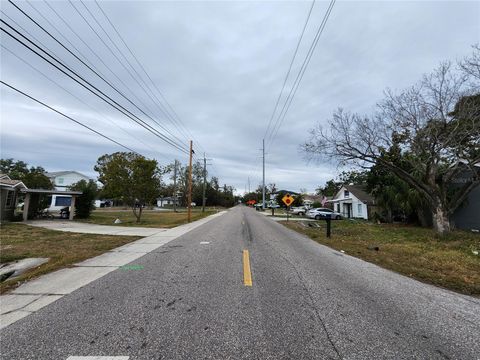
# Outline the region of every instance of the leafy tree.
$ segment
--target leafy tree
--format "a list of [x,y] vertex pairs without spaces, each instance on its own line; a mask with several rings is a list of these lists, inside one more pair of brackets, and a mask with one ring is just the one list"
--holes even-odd
[[332,179],[327,181],[324,187],[319,186],[316,190],[316,194],[318,195],[329,196],[329,197],[333,196],[340,190],[342,183],[334,180],[335,179]]
[[151,160],[132,152],[119,152],[108,155],[106,154],[99,158],[94,168],[99,174],[99,180],[104,186],[102,192],[105,197],[120,199],[128,205],[132,207],[137,222],[140,222],[144,204],[151,204],[160,193],[161,185],[161,171],[156,160]]
[[[381,210],[380,215],[383,220],[391,223],[395,217],[400,217],[407,221],[415,221],[417,218],[423,226],[427,226],[432,221],[425,212],[427,205],[421,194],[401,179],[393,174],[389,169],[379,164],[377,164],[371,167],[367,175],[367,191],[374,196],[377,204]],[[398,147],[393,147],[383,156],[397,163],[401,162],[399,158],[401,155]]]
[[0,172],[8,175],[11,179],[18,180],[22,181],[28,188],[45,189],[49,190],[54,188],[52,183],[49,178],[45,174],[45,170],[41,167],[28,167],[27,163],[20,161],[16,161],[11,158],[9,159],[0,159]]
[[261,196],[259,196],[258,192],[249,192],[251,193],[246,193],[243,197],[243,202],[245,203],[248,201],[253,200],[257,203],[261,201]]
[[[472,83],[478,84],[478,79],[463,70],[457,71],[449,62],[441,64],[433,73],[424,76],[418,84],[398,93],[389,90],[385,91],[385,99],[379,103],[377,113],[372,116],[363,116],[345,111],[341,109],[337,110],[326,128],[319,125],[311,131],[311,137],[302,147],[308,158],[336,157],[343,163],[349,163],[366,168],[376,164],[384,167],[397,177],[404,181],[424,198],[431,212],[435,230],[440,234],[450,231],[450,216],[466,198],[469,192],[480,183],[480,172],[476,166],[480,160],[479,153],[473,150],[480,148],[480,126],[478,90]],[[451,182],[466,170],[472,174],[464,184],[452,190]],[[397,146],[402,156],[400,163],[383,155],[393,146]],[[479,56],[473,56],[468,59],[473,63],[478,60]]]
[[[8,175],[12,179],[21,181],[29,188],[50,190],[54,188],[53,184],[45,174],[45,170],[41,167],[28,167],[28,164],[22,161],[10,158],[8,159],[0,159],[0,172]],[[32,194],[31,197],[29,211],[29,217],[35,214],[40,210],[49,206],[48,197],[42,194]]]
[[73,191],[81,191],[83,195],[81,195],[76,198],[75,209],[75,217],[81,219],[89,218],[91,213],[94,208],[94,201],[98,194],[98,188],[96,182],[92,180],[86,181],[81,179],[80,181],[70,186],[69,189]]
[[366,183],[368,174],[368,171],[365,170],[361,171],[353,170],[349,170],[351,171],[344,171],[339,175],[339,179],[341,184],[349,184],[353,183],[355,185],[361,185]]

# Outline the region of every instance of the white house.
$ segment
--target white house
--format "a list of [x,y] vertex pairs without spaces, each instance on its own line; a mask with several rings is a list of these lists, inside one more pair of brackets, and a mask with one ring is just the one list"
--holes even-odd
[[179,205],[179,201],[178,197],[176,200],[174,197],[160,197],[158,198],[157,199],[157,207],[173,206],[175,202],[176,202],[177,207]]
[[[78,172],[74,171],[61,171],[57,172],[49,172],[45,174],[52,182],[56,190],[65,191],[69,190],[68,187],[82,180],[89,181],[90,178]],[[51,199],[49,207],[49,211],[58,211],[63,208],[71,205],[71,195],[54,194],[56,195],[51,195]]]
[[57,172],[49,172],[45,174],[52,182],[56,190],[67,190],[69,186],[73,185],[81,180],[89,181],[90,178],[78,172],[74,171],[61,171]]
[[369,214],[371,206],[374,205],[374,198],[366,192],[363,186],[353,185],[343,185],[333,198],[334,199],[327,201],[333,205],[334,211],[341,213],[346,218],[356,218],[369,219],[369,216],[374,214]]

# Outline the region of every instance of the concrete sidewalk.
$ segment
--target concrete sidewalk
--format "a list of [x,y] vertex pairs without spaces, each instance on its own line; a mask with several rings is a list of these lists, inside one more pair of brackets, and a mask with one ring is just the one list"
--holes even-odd
[[60,221],[56,220],[35,220],[26,222],[27,225],[45,228],[52,230],[81,233],[85,233],[105,235],[141,236],[151,236],[169,230],[165,228],[155,228],[133,227],[129,227],[118,225],[102,225],[63,220]]
[[[111,250],[103,254],[76,264],[71,268],[62,269],[45,275],[21,285],[9,294],[0,296],[0,329],[5,327],[33,313],[72,292],[133,261],[204,224],[227,212],[223,211],[188,224],[169,229],[129,228],[120,229],[117,227],[78,223],[66,222],[39,221],[29,225],[46,227],[53,230],[87,233],[118,235],[145,235],[146,237]],[[145,234],[141,234],[141,230],[145,230]],[[39,225],[46,222],[45,226]]]

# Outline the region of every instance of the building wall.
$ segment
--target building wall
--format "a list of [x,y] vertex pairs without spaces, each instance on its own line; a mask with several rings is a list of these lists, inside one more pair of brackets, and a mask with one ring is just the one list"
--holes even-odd
[[[16,201],[16,191],[4,189],[2,188],[0,191],[0,220],[10,220],[13,218],[15,209]],[[10,204],[7,204],[7,200],[9,200]]]
[[[347,218],[348,214],[346,211],[346,206],[345,208],[346,203],[351,203],[351,211],[350,218],[359,218],[368,219],[368,214],[367,205],[361,201],[351,193],[349,191],[349,196],[345,197],[345,190],[348,190],[342,187],[333,200],[340,200],[340,213]],[[338,211],[337,209],[337,205],[334,205],[334,211]]]
[[63,175],[57,176],[53,179],[54,187],[55,185],[56,190],[66,190],[69,188],[68,187],[81,180],[85,180],[88,181],[89,179],[88,177],[80,174],[75,173],[71,172],[73,173],[68,173]]
[[463,205],[454,213],[451,220],[453,224],[456,228],[467,230],[475,229],[480,230],[480,186],[478,186],[471,191]]

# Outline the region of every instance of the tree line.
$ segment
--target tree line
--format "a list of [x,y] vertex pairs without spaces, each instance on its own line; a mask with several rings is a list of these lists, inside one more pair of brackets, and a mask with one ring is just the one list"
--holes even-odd
[[[98,180],[100,187],[95,180],[88,181],[82,180],[70,186],[68,190],[81,191],[82,195],[77,198],[75,218],[87,218],[94,208],[94,199],[112,199],[117,204],[130,206],[139,223],[144,206],[155,206],[158,197],[172,197],[178,194],[178,199],[181,206],[187,206],[188,185],[189,171],[188,167],[177,162],[162,166],[154,159],[148,159],[141,155],[131,152],[117,152],[112,154],[106,154],[99,157],[93,169],[99,173]],[[192,165],[192,201],[201,206],[203,198],[203,179],[206,178],[206,206],[232,207],[239,200],[234,194],[235,188],[226,184],[220,185],[218,177],[213,176],[208,179],[208,174],[198,162]],[[24,161],[11,159],[0,159],[0,172],[9,175],[11,179],[20,180],[29,188],[50,190],[54,189],[54,185],[46,175],[44,167],[30,167]],[[49,207],[46,196],[42,196],[34,205],[36,211]],[[176,175],[176,191],[173,182],[175,173]]]

